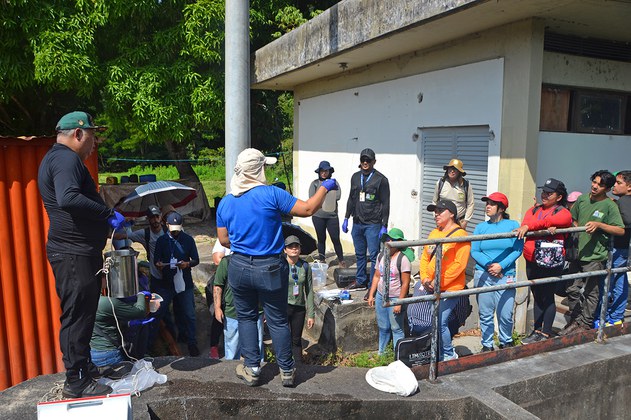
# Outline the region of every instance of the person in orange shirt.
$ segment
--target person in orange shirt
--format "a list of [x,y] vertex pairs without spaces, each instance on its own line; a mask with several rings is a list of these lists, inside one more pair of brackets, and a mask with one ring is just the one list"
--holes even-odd
[[[469,258],[471,246],[469,242],[443,244],[442,249],[441,280],[441,292],[461,290],[465,288],[465,271]],[[462,229],[457,220],[457,209],[453,202],[446,200],[440,200],[435,204],[427,205],[427,210],[434,213],[437,227],[429,234],[428,239],[434,239],[448,237],[456,237],[467,236],[466,230]],[[441,299],[439,311],[439,323],[441,343],[439,360],[450,360],[457,359],[458,355],[452,345],[451,334],[448,325],[449,316],[458,302],[457,298],[452,299]],[[436,257],[436,245],[429,245],[424,247],[420,263],[420,271],[421,281],[426,290],[430,292],[434,292],[434,285]]]

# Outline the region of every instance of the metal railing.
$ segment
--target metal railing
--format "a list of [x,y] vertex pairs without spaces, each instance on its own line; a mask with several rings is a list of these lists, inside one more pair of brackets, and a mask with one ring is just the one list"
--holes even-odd
[[[421,302],[433,301],[432,321],[431,354],[429,373],[430,382],[436,381],[437,371],[436,367],[438,359],[438,318],[440,303],[440,299],[454,298],[500,290],[513,289],[595,276],[605,276],[601,300],[600,319],[596,341],[600,343],[604,342],[603,336],[607,310],[608,293],[611,274],[631,271],[631,258],[627,260],[627,267],[612,268],[613,250],[613,238],[611,234],[606,269],[542,278],[534,280],[518,281],[511,283],[499,285],[478,287],[448,292],[441,292],[442,245],[446,243],[454,243],[511,238],[517,237],[516,231],[503,233],[475,235],[459,237],[446,237],[442,238],[400,241],[390,241],[385,243],[384,262],[384,267],[390,267],[390,247],[400,248],[432,245],[436,245],[435,264],[434,293],[429,295],[398,299],[392,303],[389,294],[390,281],[384,281],[384,307]],[[548,236],[583,232],[587,229],[583,226],[569,228],[557,229],[552,233],[546,230],[527,232],[524,236]],[[631,255],[631,242],[628,247]]]

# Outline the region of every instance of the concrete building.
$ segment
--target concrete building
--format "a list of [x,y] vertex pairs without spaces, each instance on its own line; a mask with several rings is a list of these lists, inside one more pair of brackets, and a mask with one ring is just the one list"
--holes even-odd
[[[519,220],[537,193],[536,188],[549,176],[564,180],[569,190],[588,191],[591,172],[605,168],[615,171],[631,168],[631,30],[631,1],[580,0],[430,0],[415,2],[403,0],[345,0],[293,31],[256,51],[251,76],[254,88],[294,91],[294,192],[305,199],[319,160],[330,160],[343,190],[339,213],[343,218],[351,174],[357,170],[360,149],[371,146],[377,154],[376,168],[390,178],[392,195],[390,225],[402,228],[409,238],[424,237],[435,225],[425,210],[444,165],[454,156],[463,160],[477,198],[476,213],[470,232],[483,217],[481,195],[499,190],[509,196],[511,217]],[[297,220],[309,229],[309,220]],[[350,245],[350,233],[341,237]]]

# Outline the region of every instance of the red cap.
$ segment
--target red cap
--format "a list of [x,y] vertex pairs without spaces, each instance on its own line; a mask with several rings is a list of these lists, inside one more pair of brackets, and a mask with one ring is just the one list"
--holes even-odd
[[498,192],[494,192],[488,196],[482,197],[481,200],[486,202],[490,200],[494,202],[501,203],[505,209],[508,208],[509,203],[507,197],[502,193]]

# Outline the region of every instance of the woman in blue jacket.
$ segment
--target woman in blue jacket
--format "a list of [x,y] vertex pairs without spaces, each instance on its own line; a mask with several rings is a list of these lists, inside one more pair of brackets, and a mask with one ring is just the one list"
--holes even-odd
[[[491,286],[515,282],[515,262],[522,252],[523,248],[523,241],[516,238],[511,238],[476,241],[472,241],[471,255],[476,262],[474,277],[475,287]],[[497,312],[500,348],[510,347],[514,345],[512,338],[513,324],[513,311],[515,295],[515,288],[478,294],[478,299],[480,326],[482,335],[482,352],[493,350],[494,316]],[[486,203],[485,211],[490,220],[477,225],[473,235],[511,232],[519,227],[519,223],[510,219],[506,211],[508,204],[508,199],[504,194],[496,192],[480,199]]]

